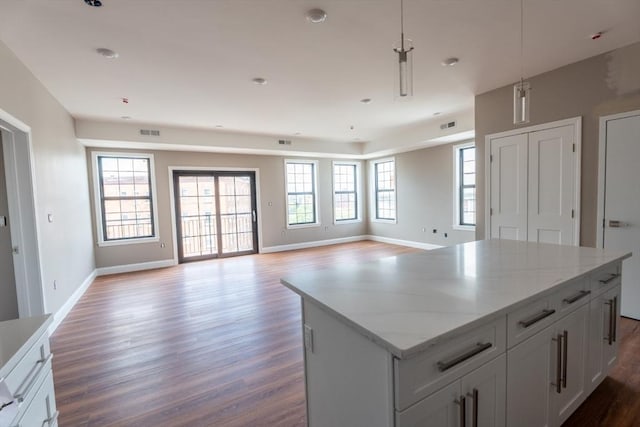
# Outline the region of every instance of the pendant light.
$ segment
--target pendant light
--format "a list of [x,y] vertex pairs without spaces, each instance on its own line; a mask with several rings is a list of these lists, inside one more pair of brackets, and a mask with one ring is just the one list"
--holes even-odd
[[523,46],[524,22],[523,16],[524,4],[524,0],[521,0],[520,5],[520,51],[521,73],[520,81],[514,85],[513,115],[513,120],[514,124],[522,124],[530,122],[530,92],[531,88],[529,82],[525,82],[523,77],[524,73],[524,50]]
[[400,0],[400,8],[401,30],[400,46],[393,49],[398,55],[398,70],[399,74],[397,80],[398,85],[396,93],[399,98],[407,98],[413,95],[412,57],[410,53],[414,50],[411,40],[405,39],[404,34],[403,0]]

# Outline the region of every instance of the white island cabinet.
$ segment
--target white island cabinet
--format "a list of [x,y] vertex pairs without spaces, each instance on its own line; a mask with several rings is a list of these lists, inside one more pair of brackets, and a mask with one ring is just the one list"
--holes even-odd
[[302,311],[308,424],[312,427],[411,427],[560,426],[604,378],[616,361],[621,262],[631,254],[575,247],[502,240],[489,240],[462,244],[433,251],[390,257],[367,263],[299,273],[282,279],[283,284],[302,296]]
[[52,321],[51,315],[40,316],[4,321],[0,322],[0,407],[0,427],[56,427],[58,414],[56,407],[54,388],[51,364],[52,354],[50,350],[48,328]]

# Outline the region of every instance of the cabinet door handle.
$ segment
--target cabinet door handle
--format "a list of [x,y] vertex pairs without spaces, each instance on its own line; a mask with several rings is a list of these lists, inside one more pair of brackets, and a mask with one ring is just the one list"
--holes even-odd
[[602,284],[606,284],[605,285],[610,283],[614,280],[620,276],[620,274],[616,274],[611,274],[609,278],[608,279],[600,280],[598,281]]
[[610,299],[604,303],[609,306],[609,319],[607,342],[608,340],[608,345],[612,345],[614,341],[614,337],[615,317],[616,310],[614,300],[616,299]]
[[439,371],[443,372],[459,364],[492,347],[492,343],[481,343],[479,342],[471,349],[460,355],[456,356],[449,360],[445,361],[438,361],[436,365],[437,365]]
[[555,338],[551,339],[557,343],[556,362],[556,382],[551,384],[555,386],[557,394],[560,394],[562,390],[561,391],[562,383],[562,344],[563,334],[558,334]]
[[459,405],[459,409],[460,425],[462,427],[466,427],[466,400],[465,396],[460,396],[460,398],[455,400],[454,402]]
[[56,411],[53,415],[53,416],[44,421],[48,424],[49,427],[50,427],[56,424],[58,416],[59,416],[59,411]]
[[23,382],[23,384],[28,383],[23,392],[17,393],[13,396],[19,403],[23,402],[26,395],[28,395],[34,385],[42,370],[51,359],[53,355],[51,352],[46,358],[41,359],[36,362],[30,373],[30,379]]
[[614,296],[613,301],[613,313],[612,317],[613,329],[613,339],[612,337],[613,342],[616,342],[617,332],[617,327],[618,307],[618,300],[617,296]]
[[563,334],[563,364],[562,383],[562,387],[565,388],[567,387],[567,382],[568,360],[568,331],[564,329]]
[[586,296],[590,294],[592,292],[589,290],[582,290],[575,295],[571,297],[563,299],[563,303],[568,304],[572,304]]
[[518,324],[525,328],[527,328],[547,317],[548,317],[555,313],[555,309],[544,309],[539,313],[527,319],[522,320],[518,322]]
[[475,388],[474,388],[471,393],[467,393],[467,396],[471,398],[473,400],[472,413],[472,427],[478,427],[478,405],[479,391]]

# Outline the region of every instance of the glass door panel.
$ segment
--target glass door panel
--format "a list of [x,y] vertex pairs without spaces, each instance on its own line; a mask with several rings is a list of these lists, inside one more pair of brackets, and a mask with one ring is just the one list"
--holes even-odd
[[223,256],[229,256],[257,252],[257,234],[255,208],[255,181],[253,173],[208,172],[174,172],[174,187],[176,196],[176,203],[179,258],[181,262]]

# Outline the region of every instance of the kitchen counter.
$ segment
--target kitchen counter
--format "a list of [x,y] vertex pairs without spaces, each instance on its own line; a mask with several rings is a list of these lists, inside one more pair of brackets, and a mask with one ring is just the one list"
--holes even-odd
[[303,272],[285,277],[280,281],[286,286],[348,324],[399,358],[406,358],[458,333],[526,304],[531,300],[552,292],[556,285],[580,278],[599,267],[630,257],[630,253],[611,252],[598,249],[504,240],[482,240],[421,253],[390,257],[363,264],[343,264],[327,270]]
[[4,321],[0,321],[0,378],[5,378],[8,374],[9,368],[15,366],[18,362],[42,335],[52,322],[52,316],[48,314],[40,316]]

